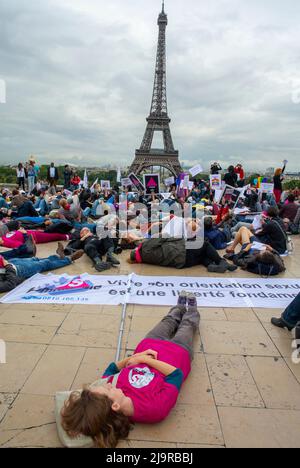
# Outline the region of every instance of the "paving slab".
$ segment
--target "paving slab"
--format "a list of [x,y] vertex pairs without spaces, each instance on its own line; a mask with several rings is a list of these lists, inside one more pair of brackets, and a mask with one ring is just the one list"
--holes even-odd
[[42,356],[46,349],[45,345],[21,343],[12,343],[8,342],[6,351],[7,357],[7,363],[0,366],[0,393],[18,393],[21,389]]
[[0,324],[0,335],[2,339],[6,342],[34,343],[41,344],[49,344],[53,338],[55,333],[56,333],[57,327],[42,326],[28,325],[6,324]]
[[206,355],[206,359],[207,363],[214,396],[217,406],[258,407],[265,407],[264,403],[245,359],[243,356],[215,355]]
[[210,405],[182,405],[178,404],[173,410],[166,420],[159,424],[153,425],[137,425],[130,434],[129,439],[134,440],[166,442],[186,443],[220,445],[224,443],[217,412],[215,407]]
[[276,356],[280,354],[275,347],[267,333],[260,323],[256,323],[246,322],[246,324],[241,322],[213,322],[203,321],[200,327],[200,331],[205,353],[210,354],[222,354],[245,355],[257,355]]
[[225,442],[226,448],[300,448],[299,430],[300,422],[300,411],[294,411],[270,409],[228,408],[222,407],[218,409]]
[[294,375],[286,363],[283,359],[264,357],[247,357],[246,360],[252,373],[253,377],[266,405],[267,408],[274,408],[292,410],[300,410],[300,386]]
[[66,346],[58,346],[51,345],[47,349],[44,355],[30,376],[24,387],[22,389],[22,393],[37,395],[47,395],[52,396],[58,391],[68,390],[71,386],[85,353],[85,348]]

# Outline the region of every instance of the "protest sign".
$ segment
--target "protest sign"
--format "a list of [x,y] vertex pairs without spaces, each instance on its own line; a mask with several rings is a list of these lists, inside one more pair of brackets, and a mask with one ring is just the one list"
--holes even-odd
[[262,183],[260,187],[260,191],[262,192],[269,193],[273,193],[274,191],[274,184],[270,183]]
[[170,186],[175,183],[175,177],[170,177],[166,179],[165,178],[164,182],[167,187]]
[[221,190],[222,188],[222,176],[220,174],[216,174],[214,175],[210,175],[210,186],[212,190]]
[[132,186],[132,184],[131,179],[127,178],[122,178],[121,181],[121,185],[124,187],[128,187]]
[[48,304],[91,304],[108,305],[131,304],[169,306],[176,304],[178,296],[183,289],[194,293],[197,299],[198,306],[220,308],[264,308],[284,310],[300,292],[300,279],[254,278],[234,278],[224,277],[220,278],[206,277],[140,276],[134,274],[127,276],[107,276],[83,274],[79,276],[60,275],[42,275],[38,274],[23,283],[1,299],[1,303]]
[[101,187],[102,189],[106,189],[110,190],[111,188],[111,184],[109,180],[101,180]]
[[220,199],[221,201],[224,199],[227,205],[230,209],[234,209],[241,195],[241,190],[230,186],[226,185],[223,191],[222,195]]
[[203,172],[203,169],[201,165],[199,164],[195,166],[189,170],[189,171],[193,178],[194,177],[199,174]]
[[145,187],[138,178],[135,174],[131,173],[128,177],[131,181],[132,183],[131,185],[135,186],[138,191],[142,191],[143,192],[145,191]]
[[146,194],[148,194],[148,195],[153,193],[158,194],[160,193],[160,178],[159,174],[145,174],[144,177],[144,185],[146,189]]

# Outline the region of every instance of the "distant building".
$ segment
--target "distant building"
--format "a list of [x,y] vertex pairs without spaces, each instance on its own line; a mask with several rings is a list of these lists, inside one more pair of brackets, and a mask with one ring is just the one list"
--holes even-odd
[[271,167],[266,170],[266,174],[267,176],[274,175],[275,171],[275,168]]
[[283,176],[285,176],[285,181],[287,181],[300,180],[300,172],[289,172],[291,173],[287,173]]

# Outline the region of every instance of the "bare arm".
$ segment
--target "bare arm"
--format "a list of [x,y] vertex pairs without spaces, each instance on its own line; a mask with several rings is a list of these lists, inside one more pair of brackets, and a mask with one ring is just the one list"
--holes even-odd
[[143,356],[139,356],[130,358],[127,365],[129,366],[134,365],[140,364],[141,363],[146,364],[155,369],[164,375],[167,376],[173,373],[177,368],[162,361],[161,361],[154,359],[150,356],[146,355],[141,355]]

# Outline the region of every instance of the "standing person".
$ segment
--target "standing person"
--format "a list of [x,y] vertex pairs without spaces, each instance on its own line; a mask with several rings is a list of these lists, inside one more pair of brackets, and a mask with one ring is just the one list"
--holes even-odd
[[298,295],[282,314],[281,318],[275,318],[275,317],[271,319],[271,323],[275,326],[281,328],[286,328],[290,331],[295,328],[298,322],[300,322],[300,294],[298,294]]
[[48,168],[47,175],[47,179],[49,183],[50,187],[55,187],[56,190],[56,188],[59,177],[58,170],[55,166],[56,165],[52,162],[50,167]]
[[238,163],[234,170],[238,177],[238,186],[240,187],[244,187],[245,181],[245,173],[242,164]]
[[211,166],[210,172],[211,170],[211,175],[215,175],[220,173],[218,172],[222,170],[222,168],[218,162],[214,162]]
[[237,187],[238,176],[237,175],[235,172],[235,170],[234,166],[229,166],[228,171],[225,175],[224,178],[225,183],[230,186],[233,187]]
[[128,437],[132,423],[152,424],[164,420],[169,414],[177,401],[181,387],[191,371],[191,362],[194,356],[193,343],[195,333],[199,330],[200,316],[194,294],[180,293],[177,306],[172,308],[168,314],[139,344],[136,349],[134,355],[117,363],[111,363],[104,373],[103,378],[108,378],[109,383],[96,387],[87,387],[81,392],[73,392],[65,403],[61,413],[61,420],[62,426],[69,436],[74,438],[80,434],[91,437],[98,448],[111,448],[116,447],[120,439]]
[[69,189],[71,184],[72,172],[72,170],[69,165],[65,165],[64,170],[64,174],[63,172],[64,178],[64,187],[65,189]]
[[285,159],[284,164],[284,165],[282,169],[280,168],[276,169],[273,180],[274,184],[274,193],[277,204],[279,204],[280,203],[283,190],[283,186],[282,183],[284,179],[283,175],[285,171],[287,162]]
[[35,173],[34,161],[30,161],[27,172],[28,176],[28,192],[30,195],[35,186],[36,172]]
[[25,192],[25,169],[22,163],[19,163],[16,171],[17,175],[17,182],[19,190],[21,187]]

